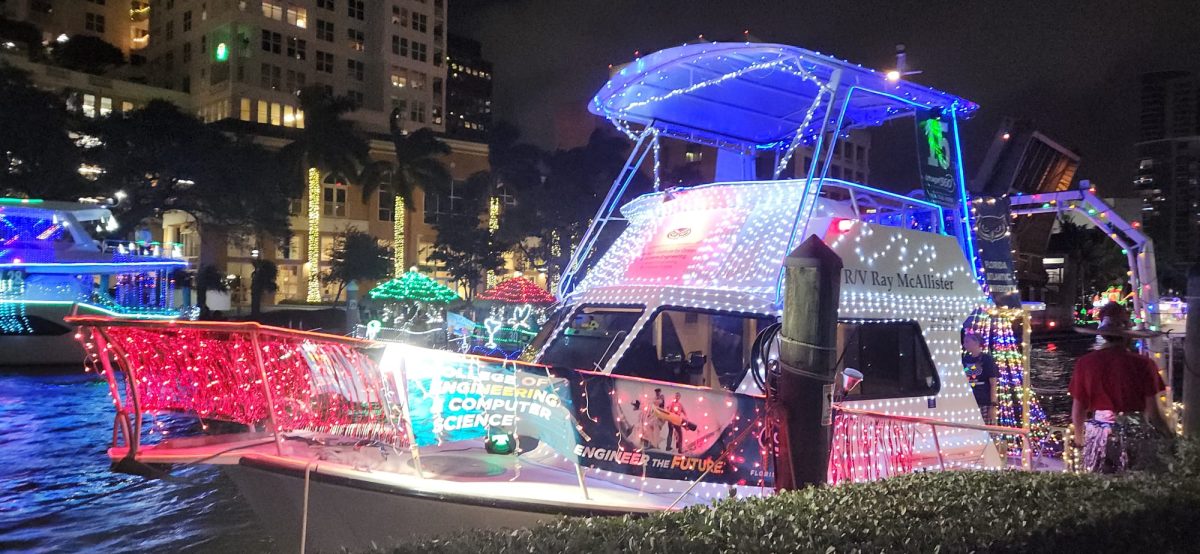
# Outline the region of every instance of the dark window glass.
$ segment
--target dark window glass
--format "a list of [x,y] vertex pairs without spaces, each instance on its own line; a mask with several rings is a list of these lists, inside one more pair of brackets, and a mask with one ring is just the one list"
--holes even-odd
[[838,323],[838,339],[840,358],[839,370],[849,367],[862,371],[864,380],[847,395],[846,399],[874,399],[928,396],[936,394],[941,387],[937,371],[918,323],[914,321],[867,321],[852,323]]

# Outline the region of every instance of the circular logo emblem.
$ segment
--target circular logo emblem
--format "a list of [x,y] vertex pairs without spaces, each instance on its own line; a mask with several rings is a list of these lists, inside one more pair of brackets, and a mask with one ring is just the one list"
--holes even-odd
[[690,228],[682,227],[669,231],[666,235],[668,239],[678,239],[686,237],[690,235],[693,229]]

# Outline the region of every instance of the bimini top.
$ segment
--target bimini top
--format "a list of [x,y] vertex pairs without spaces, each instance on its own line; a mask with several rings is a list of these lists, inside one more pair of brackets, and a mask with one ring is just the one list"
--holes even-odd
[[[676,137],[717,144],[767,147],[799,137],[810,141],[819,131],[823,118],[837,119],[842,101],[850,94],[844,128],[873,126],[921,108],[954,110],[959,118],[969,116],[979,107],[971,101],[906,81],[891,82],[883,73],[822,54],[787,45],[755,43],[697,43],[667,49],[639,58],[618,70],[592,100],[589,110],[609,119],[624,130],[629,123],[651,126]],[[836,109],[830,109],[835,73],[839,73]]]

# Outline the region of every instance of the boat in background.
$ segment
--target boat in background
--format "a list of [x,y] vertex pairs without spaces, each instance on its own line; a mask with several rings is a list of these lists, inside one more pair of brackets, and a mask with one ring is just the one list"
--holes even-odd
[[97,241],[90,232],[111,230],[116,222],[107,206],[96,204],[45,201],[33,199],[0,198],[0,353],[0,366],[81,366],[86,355],[74,337],[74,331],[63,319],[69,314],[93,314],[139,319],[175,319],[185,315],[175,292],[175,272],[186,269],[180,245],[129,241]]

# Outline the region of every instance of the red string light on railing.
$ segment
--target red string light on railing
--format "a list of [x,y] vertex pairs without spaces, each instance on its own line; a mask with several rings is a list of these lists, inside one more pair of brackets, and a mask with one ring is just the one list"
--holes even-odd
[[[402,424],[403,415],[396,390],[373,369],[375,362],[350,345],[299,335],[260,332],[250,329],[207,326],[161,326],[139,327],[117,325],[100,327],[112,347],[118,349],[117,362],[128,377],[125,385],[135,387],[141,413],[173,411],[193,413],[203,420],[223,420],[263,429],[272,424],[277,432],[306,431],[323,432],[387,442],[402,447],[408,443]],[[96,351],[92,330],[84,329],[79,335],[90,353]],[[120,408],[131,414],[134,410],[132,394],[127,393]]]

